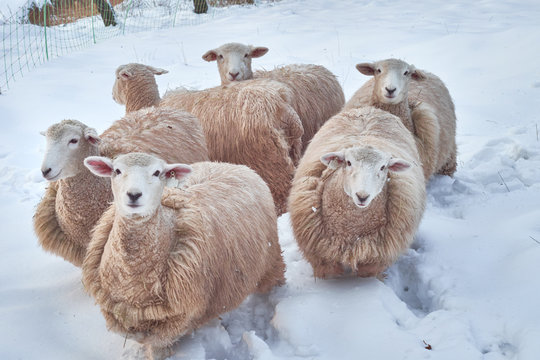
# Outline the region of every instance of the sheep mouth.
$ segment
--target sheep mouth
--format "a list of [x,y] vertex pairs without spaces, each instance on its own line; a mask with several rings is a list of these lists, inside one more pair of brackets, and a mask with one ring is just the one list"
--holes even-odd
[[52,176],[49,175],[45,176],[45,179],[48,181],[53,181],[57,180],[60,176],[62,172],[62,170],[60,170],[56,175]]
[[134,209],[137,208],[141,207],[143,205],[135,204],[127,204],[127,206]]

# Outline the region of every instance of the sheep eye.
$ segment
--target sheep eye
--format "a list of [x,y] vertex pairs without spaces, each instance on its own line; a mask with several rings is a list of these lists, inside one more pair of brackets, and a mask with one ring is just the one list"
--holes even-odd
[[379,73],[381,73],[382,72],[380,68],[378,68],[377,71]]
[[69,144],[77,144],[78,143],[78,139],[71,139],[69,142]]
[[247,52],[244,57],[247,58],[248,56]]
[[405,71],[404,74],[406,77],[409,73],[409,71]]
[[223,55],[220,54],[218,57],[221,61],[223,59]]
[[380,169],[380,171],[382,171],[387,167],[384,165],[382,165]]
[[160,171],[158,170],[157,170],[153,173],[153,177],[154,176],[158,177],[160,175]]
[[115,169],[115,173],[118,175],[122,174],[120,173],[122,172],[118,169]]
[[351,166],[351,162],[349,161],[347,161],[347,166]]

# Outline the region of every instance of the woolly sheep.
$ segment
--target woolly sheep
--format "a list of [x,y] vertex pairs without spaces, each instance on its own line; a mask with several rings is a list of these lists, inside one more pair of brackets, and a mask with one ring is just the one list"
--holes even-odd
[[[289,104],[292,97],[291,91],[284,85],[270,80],[260,79],[242,83],[234,83],[229,86],[212,88],[200,91],[189,91],[182,89],[167,92],[160,103],[160,107],[168,107],[186,110],[196,115],[200,120],[205,134],[211,160],[243,164],[253,168],[267,183],[271,189],[278,214],[286,212],[286,202],[295,167],[301,156],[303,128],[298,116]],[[153,71],[135,71],[130,69],[143,68],[147,66],[140,64],[121,65],[117,71],[130,70],[129,87],[115,87],[117,94],[114,99],[124,99],[122,103],[138,104],[132,108],[142,108],[150,106],[160,99]],[[140,92],[156,94],[157,97],[144,97],[131,101],[131,97]]]
[[[200,162],[189,166],[182,164],[170,164],[147,154],[131,153],[112,160],[102,157],[88,157],[84,163],[95,175],[111,177],[114,202],[97,224],[83,266],[83,283],[88,292],[95,297],[110,329],[144,344],[148,358],[155,354],[167,354],[167,348],[180,337],[220,314],[234,309],[252,292],[269,292],[274,286],[284,284],[284,265],[278,240],[276,216],[268,187],[256,173],[245,166],[222,163]],[[183,188],[164,188],[167,177],[183,179],[189,175]]]
[[41,245],[44,249],[62,257],[77,266],[81,266],[90,237],[90,231],[112,199],[109,180],[94,177],[82,164],[85,157],[102,154],[111,157],[124,153],[136,151],[146,151],[162,157],[171,162],[178,161],[189,163],[208,160],[208,153],[201,127],[197,119],[189,113],[168,109],[144,109],[127,115],[116,122],[99,137],[95,130],[76,120],[65,120],[50,127],[44,134],[47,139],[47,147],[42,166],[43,176],[51,182],[34,215],[34,229]]
[[408,129],[414,134],[424,169],[424,174],[426,180],[433,174],[439,174],[452,176],[456,170],[456,143],[455,139],[456,125],[456,118],[454,105],[448,90],[442,81],[435,75],[414,67],[401,60],[393,59],[389,59],[372,63],[357,63],[356,67],[362,74],[374,77],[361,87],[345,105],[344,110],[370,105],[388,111],[401,118]]
[[114,100],[118,103],[126,106],[126,113],[133,111],[139,110],[146,107],[158,106],[160,101],[160,97],[157,84],[155,80],[155,75],[159,75],[167,73],[169,71],[151,66],[135,63],[131,63],[119,66],[116,70],[116,79],[113,88],[112,95]]
[[307,64],[296,64],[279,67],[269,71],[257,71],[253,74],[251,66],[252,58],[260,57],[268,52],[268,48],[251,46],[238,43],[228,43],[207,52],[202,56],[205,61],[217,61],[218,70],[221,78],[221,84],[226,85],[232,82],[246,80],[254,78],[265,78],[278,81],[289,87],[292,93],[292,107],[298,114],[304,129],[304,134],[302,140],[304,151],[311,139],[320,127],[331,117],[340,111],[345,102],[344,93],[335,76],[323,66]]
[[289,208],[294,235],[304,256],[312,265],[315,277],[324,278],[342,274],[350,270],[361,276],[375,276],[388,266],[411,244],[425,208],[425,184],[417,150],[412,136],[399,119],[390,113],[371,107],[342,112],[330,119],[317,133],[308,147],[299,165],[293,181],[289,203]]

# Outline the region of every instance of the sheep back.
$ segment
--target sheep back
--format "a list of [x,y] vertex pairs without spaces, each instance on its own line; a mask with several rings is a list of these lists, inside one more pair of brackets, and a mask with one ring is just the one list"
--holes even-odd
[[[174,239],[172,247],[164,259],[166,272],[160,288],[152,290],[156,295],[146,300],[144,306],[138,302],[136,295],[145,289],[134,289],[120,300],[112,296],[115,284],[109,281],[110,274],[102,269],[109,262],[119,263],[114,251],[107,252],[108,242],[114,241],[111,233],[115,216],[114,205],[110,207],[96,226],[83,266],[83,282],[89,293],[95,297],[102,310],[110,329],[123,334],[129,333],[142,343],[164,346],[169,345],[180,336],[213,318],[236,307],[253,291],[268,291],[274,286],[284,283],[284,265],[278,240],[276,216],[268,187],[254,171],[244,166],[205,162],[192,164],[193,172],[182,188],[165,188],[162,198],[162,205],[168,211],[174,212],[172,224],[159,224],[166,234],[169,227],[174,229]],[[126,283],[136,283],[133,279],[125,278]]]
[[302,140],[304,151],[309,142],[321,126],[330,118],[341,110],[345,102],[344,94],[342,89],[334,74],[324,67],[319,65],[305,64],[294,64],[281,67],[268,71],[257,71],[253,74],[255,78],[264,78],[278,81],[288,86],[292,93],[291,105],[298,115],[302,123],[304,130],[304,134]]
[[205,135],[211,160],[246,165],[255,170],[266,182],[270,188],[279,215],[286,211],[286,202],[295,168],[301,156],[303,128],[298,116],[289,104],[292,95],[286,86],[272,80],[260,79],[244,81],[200,91],[177,90],[165,94],[161,105],[184,109],[192,113],[200,119]]
[[101,136],[103,141],[100,147],[101,154],[112,158],[118,155],[133,152],[145,152],[156,156],[169,163],[190,163],[209,160],[208,152],[204,135],[200,122],[196,117],[185,111],[169,108],[150,107],[128,113],[121,119],[114,122]]
[[[425,205],[425,188],[423,174],[414,140],[399,118],[381,110],[370,107],[342,112],[330,119],[317,133],[308,147],[294,177],[289,203],[292,227],[297,242],[306,259],[311,263],[317,276],[317,268],[333,264],[346,265],[356,270],[358,265],[379,264],[384,268],[393,262],[411,243],[422,216]],[[371,145],[371,146],[406,160],[414,164],[410,171],[399,173],[389,173],[389,181],[377,199],[365,210],[355,207],[344,191],[340,172],[325,166],[319,161],[322,155],[349,147]]]

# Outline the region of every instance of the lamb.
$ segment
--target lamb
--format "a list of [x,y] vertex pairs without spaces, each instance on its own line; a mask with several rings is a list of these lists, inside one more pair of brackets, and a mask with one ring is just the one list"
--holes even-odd
[[241,81],[256,78],[265,78],[275,80],[288,86],[292,92],[292,106],[300,118],[304,129],[302,140],[304,151],[309,142],[320,127],[331,117],[340,111],[345,102],[344,93],[335,76],[329,70],[322,66],[309,64],[296,64],[279,67],[269,71],[256,71],[254,75],[251,67],[252,59],[265,55],[269,49],[265,47],[257,47],[236,43],[228,43],[207,52],[202,56],[205,61],[217,61],[222,86],[237,81]]
[[395,59],[389,59],[372,63],[363,63],[355,65],[362,74],[375,77],[362,86],[344,106],[344,110],[370,105],[388,111],[401,118],[405,125],[415,136],[423,166],[426,182],[432,174],[453,175],[457,167],[456,162],[457,150],[455,138],[456,128],[456,118],[454,105],[448,90],[442,81],[435,75],[425,71],[419,70],[403,61]]
[[[256,173],[245,166],[222,163],[199,162],[190,166],[183,164],[169,164],[151,155],[140,153],[120,155],[114,160],[96,156],[85,158],[85,164],[95,175],[110,177],[115,200],[96,225],[83,266],[83,284],[100,306],[109,329],[132,338],[144,345],[148,359],[159,353],[171,356],[167,349],[175,340],[220,314],[234,309],[252,292],[269,292],[274,286],[284,284],[284,265],[277,234],[277,221],[269,188]],[[183,188],[165,188],[165,182],[170,176],[186,182]]]
[[112,157],[124,153],[136,151],[146,151],[160,156],[170,161],[183,161],[189,163],[208,160],[208,153],[200,124],[195,117],[187,113],[169,109],[145,109],[140,111],[131,113],[122,119],[117,121],[99,137],[94,129],[76,120],[65,120],[50,127],[44,134],[47,139],[47,147],[42,166],[42,174],[50,183],[43,198],[37,207],[34,217],[34,229],[40,244],[45,250],[60,256],[76,266],[80,267],[84,258],[91,230],[112,199],[109,180],[96,178],[82,165],[85,157],[102,154]]
[[299,247],[307,261],[311,263],[316,278],[324,278],[341,275],[351,271],[362,277],[375,276],[385,270],[412,242],[425,208],[426,194],[423,173],[413,136],[396,116],[372,106],[342,112],[330,119],[317,133],[308,147],[299,165],[293,181],[289,203],[292,228]]
[[[257,171],[270,186],[278,215],[286,212],[286,202],[295,167],[301,157],[303,128],[298,116],[289,104],[292,97],[291,90],[279,83],[264,78],[200,91],[188,91],[182,88],[172,91],[168,91],[160,102],[160,107],[167,107],[185,110],[194,114],[200,119],[205,135],[211,160],[227,162],[246,165]],[[134,75],[128,78],[129,86],[115,88],[118,93],[114,96],[114,100],[123,99],[120,103],[138,104],[135,108],[151,107],[157,98],[145,97],[146,101],[130,101],[137,92],[159,94],[153,73],[149,71],[130,71]],[[120,65],[119,69],[142,68],[146,66],[141,64]],[[126,111],[131,110],[126,105]]]

